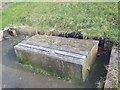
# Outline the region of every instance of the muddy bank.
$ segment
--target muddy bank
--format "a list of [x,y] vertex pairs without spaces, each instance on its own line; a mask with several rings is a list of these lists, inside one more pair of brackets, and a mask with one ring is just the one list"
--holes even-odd
[[46,32],[36,28],[32,28],[27,26],[15,26],[13,27],[8,27],[1,31],[0,32],[0,40],[8,39],[10,36],[22,35],[30,37],[36,34],[45,35],[52,36],[56,36],[70,38],[74,38],[83,39],[83,36],[81,32],[84,30],[80,30],[73,32],[62,31],[54,30],[47,30]]
[[0,41],[3,40],[9,39],[10,37],[20,35],[24,35],[25,37],[29,37],[39,33],[40,30],[38,29],[33,28],[26,26],[15,26],[17,27],[13,26],[15,27],[8,27],[1,31],[0,32]]

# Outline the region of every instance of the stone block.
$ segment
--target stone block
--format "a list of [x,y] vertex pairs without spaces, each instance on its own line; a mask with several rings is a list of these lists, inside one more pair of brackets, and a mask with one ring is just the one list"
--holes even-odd
[[71,38],[66,38],[53,36],[41,35],[36,35],[32,37],[25,41],[20,42],[20,43],[15,46],[14,47],[15,51],[17,56],[21,62],[22,63],[31,64],[31,65],[39,67],[52,73],[54,73],[62,77],[68,76],[72,78],[71,79],[79,81],[85,81],[87,78],[91,69],[92,65],[95,60],[97,54],[98,46],[98,41],[92,40],[75,39]]

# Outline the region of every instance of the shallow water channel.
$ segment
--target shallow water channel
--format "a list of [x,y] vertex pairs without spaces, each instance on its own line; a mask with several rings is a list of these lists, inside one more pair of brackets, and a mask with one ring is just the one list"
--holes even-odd
[[95,84],[102,78],[106,76],[106,70],[104,66],[105,65],[107,65],[109,60],[108,56],[105,55],[104,52],[101,52],[100,56],[96,58],[96,65],[95,63],[94,68],[90,74],[89,78],[88,79],[85,83],[81,84],[76,82],[66,81],[51,77],[52,76],[45,76],[26,69],[21,66],[17,63],[17,59],[15,54],[13,46],[20,42],[23,38],[22,36],[19,36],[15,37],[10,38],[12,39],[6,40],[5,40],[1,42],[0,43],[2,43],[0,47],[3,47],[1,48],[2,50],[2,87],[5,88],[94,88],[98,85]]

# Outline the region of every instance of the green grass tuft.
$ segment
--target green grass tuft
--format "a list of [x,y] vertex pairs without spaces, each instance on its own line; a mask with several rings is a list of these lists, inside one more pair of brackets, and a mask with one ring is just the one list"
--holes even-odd
[[43,74],[43,75],[56,77],[56,78],[68,81],[72,79],[71,78],[70,76],[65,76],[61,77],[58,75],[54,73],[52,73],[39,67],[33,66],[29,64],[25,64],[18,62],[18,64],[25,68],[33,71],[37,73]]
[[105,82],[103,81],[99,81],[97,84],[97,88],[104,89],[104,86]]

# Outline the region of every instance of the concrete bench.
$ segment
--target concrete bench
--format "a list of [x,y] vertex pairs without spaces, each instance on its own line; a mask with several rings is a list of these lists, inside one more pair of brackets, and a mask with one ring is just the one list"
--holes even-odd
[[29,39],[18,44],[19,45],[14,46],[17,57],[23,62],[21,63],[31,64],[31,65],[39,67],[52,73],[54,73],[62,77],[67,76],[71,77],[74,80],[81,81],[85,81],[87,78],[91,69],[92,65],[95,60],[97,54],[98,46],[98,41],[90,40],[86,40],[69,38],[65,38],[53,36],[41,35],[35,35]]

